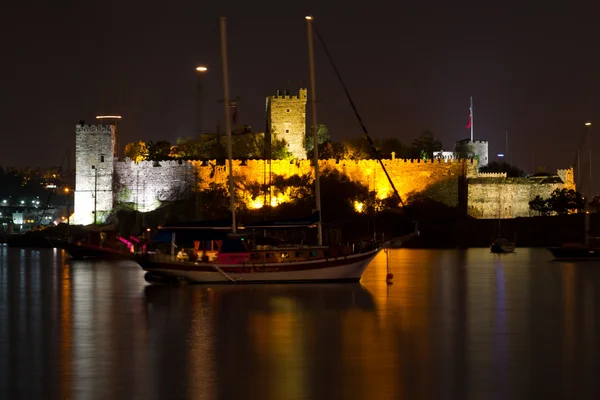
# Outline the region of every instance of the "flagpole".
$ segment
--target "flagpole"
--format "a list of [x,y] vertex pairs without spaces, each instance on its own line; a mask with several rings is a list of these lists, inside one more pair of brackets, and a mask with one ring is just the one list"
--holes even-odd
[[475,141],[474,140],[474,124],[473,105],[473,100],[471,95],[470,100],[470,104],[471,122],[471,142]]
[[230,114],[229,84],[228,73],[227,53],[226,30],[226,18],[221,16],[220,21],[221,45],[221,50],[223,73],[224,106],[225,108],[225,122],[227,143],[229,179],[230,205],[232,220],[232,232],[236,233],[235,197],[232,164],[232,138]]

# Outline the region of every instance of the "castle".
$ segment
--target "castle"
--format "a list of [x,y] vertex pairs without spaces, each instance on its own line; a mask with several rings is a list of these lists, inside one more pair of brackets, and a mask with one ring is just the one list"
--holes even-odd
[[[227,186],[228,173],[226,165],[220,165],[214,160],[207,161],[193,160],[143,161],[136,163],[128,159],[120,160],[115,154],[116,127],[114,123],[87,125],[81,123],[76,126],[76,162],[75,223],[87,224],[104,222],[117,203],[121,202],[134,204],[136,209],[142,212],[148,212],[158,208],[161,203],[186,198],[196,191],[208,189],[213,184]],[[382,161],[401,197],[406,200],[416,196],[426,197],[451,207],[461,207],[470,215],[477,218],[510,218],[532,216],[528,202],[538,195],[547,199],[555,188],[575,189],[573,169],[560,170],[551,177],[507,178],[505,174],[478,174],[478,159],[462,159],[406,160],[393,158]],[[307,93],[306,89],[300,89],[298,97],[286,93],[268,97],[266,101],[267,120],[270,133],[286,140],[289,151],[296,157],[291,160],[233,160],[233,172],[235,182],[262,183],[268,167],[271,174],[286,178],[313,173],[312,161],[307,159],[304,147]],[[360,183],[376,193],[379,199],[392,195],[392,188],[377,160],[319,160],[320,171],[336,170],[351,181]],[[267,200],[262,196],[253,196],[250,192],[238,199],[253,208],[261,208],[266,200],[274,207],[288,200],[285,193],[280,193]],[[487,158],[487,141],[477,151]]]

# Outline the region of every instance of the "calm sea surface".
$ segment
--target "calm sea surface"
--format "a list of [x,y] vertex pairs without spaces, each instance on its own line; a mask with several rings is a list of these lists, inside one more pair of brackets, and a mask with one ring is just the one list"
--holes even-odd
[[[495,256],[486,249],[454,250],[397,250],[377,255],[359,284],[198,285],[177,287],[151,286],[144,281],[141,269],[133,262],[73,261],[59,250],[14,249],[0,246],[0,399],[446,399],[600,399],[600,263],[554,263],[545,249],[518,249],[515,254]],[[394,274],[393,285],[385,284],[387,258]]]

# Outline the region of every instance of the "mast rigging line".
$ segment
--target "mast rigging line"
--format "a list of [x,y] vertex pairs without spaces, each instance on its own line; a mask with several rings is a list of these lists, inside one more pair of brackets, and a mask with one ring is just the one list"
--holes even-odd
[[364,135],[375,154],[379,163],[381,166],[394,192],[398,198],[402,207],[406,207],[394,184],[388,172],[383,163],[379,152],[369,134],[367,129],[347,88],[343,80],[339,71],[336,66],[330,53],[318,29],[313,23],[313,28],[318,39],[321,44],[330,63],[342,87],[358,121],[362,129]]

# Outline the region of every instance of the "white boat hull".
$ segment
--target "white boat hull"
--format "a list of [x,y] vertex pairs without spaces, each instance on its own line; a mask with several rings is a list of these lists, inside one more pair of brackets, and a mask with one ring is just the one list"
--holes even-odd
[[380,250],[376,249],[368,252],[341,257],[307,261],[254,264],[247,263],[239,264],[198,263],[188,262],[166,261],[150,258],[138,261],[142,268],[150,273],[164,275],[195,283],[213,283],[272,282],[359,281],[367,267]]

